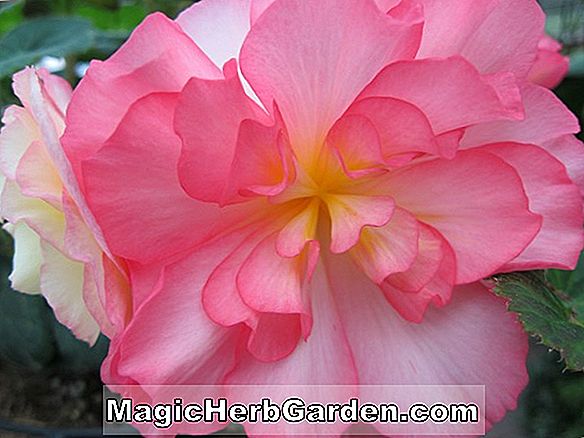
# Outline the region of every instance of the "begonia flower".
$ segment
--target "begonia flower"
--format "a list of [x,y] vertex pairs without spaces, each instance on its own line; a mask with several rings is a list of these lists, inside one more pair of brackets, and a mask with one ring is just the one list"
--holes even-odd
[[[554,95],[531,78],[545,19],[535,0],[342,0],[206,0],[187,9],[174,21],[159,13],[147,17],[121,49],[105,62],[93,62],[72,97],[61,142],[87,209],[113,258],[123,260],[131,283],[132,316],[115,334],[101,373],[106,384],[341,384],[362,386],[378,384],[486,385],[487,423],[494,424],[513,407],[526,382],[527,337],[503,300],[493,295],[485,278],[500,272],[550,268],[573,269],[582,248],[582,145],[573,135],[580,130],[576,119]],[[245,429],[251,436],[261,433],[261,425],[248,424]],[[347,425],[334,424],[329,433],[340,435]]]

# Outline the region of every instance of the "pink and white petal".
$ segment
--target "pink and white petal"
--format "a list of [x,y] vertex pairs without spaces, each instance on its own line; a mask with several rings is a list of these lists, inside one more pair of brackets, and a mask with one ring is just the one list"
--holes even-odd
[[565,135],[555,139],[542,143],[542,147],[553,155],[563,163],[572,181],[579,187],[582,194],[584,195],[584,143],[572,135]]
[[[488,425],[499,421],[507,411],[515,408],[518,395],[526,384],[528,378],[525,363],[528,348],[527,337],[513,314],[507,312],[505,302],[491,293],[480,282],[456,288],[451,303],[445,308],[428,310],[421,325],[403,320],[387,302],[380,290],[345,259],[340,261],[336,260],[328,265],[331,272],[331,280],[341,320],[353,353],[361,385],[486,385],[486,416]],[[367,333],[367,342],[363,341],[363,333]]]
[[514,167],[520,176],[529,200],[530,210],[542,216],[543,220],[541,229],[537,236],[519,256],[501,268],[502,271],[510,271],[551,268],[574,269],[584,244],[583,213],[583,203],[580,191],[568,176],[562,163],[544,150],[536,146],[505,143],[482,147],[481,149],[496,155]]
[[425,314],[431,303],[436,307],[443,307],[450,301],[456,279],[456,262],[455,253],[445,240],[442,239],[442,256],[438,269],[435,274],[420,290],[413,292],[405,290],[395,286],[395,282],[391,282],[391,275],[381,286],[381,287],[386,298],[393,307],[405,320],[417,323],[422,322]]
[[13,267],[9,278],[12,288],[17,291],[29,294],[41,294],[40,277],[40,273],[42,261],[41,246],[41,241],[37,233],[27,226],[25,222],[19,222],[15,224],[9,223],[5,224],[3,228],[13,236],[14,240],[14,248]]
[[83,163],[82,168],[85,181],[86,199],[104,233],[108,246],[117,255],[147,264],[176,254],[199,243],[213,235],[222,212],[216,205],[202,203],[191,198],[181,189],[176,170],[179,160],[181,144],[179,138],[173,131],[172,122],[178,97],[178,93],[163,93],[150,95],[135,102],[130,108],[116,131],[95,156]]
[[206,0],[193,5],[181,13],[176,20],[182,28],[216,65],[220,68],[230,59],[239,57],[239,51],[250,28],[251,22],[251,5],[254,0]]
[[75,336],[91,345],[95,343],[100,333],[100,329],[96,321],[89,312],[85,303],[83,294],[84,288],[84,264],[70,259],[54,247],[46,242],[41,242],[43,262],[41,268],[41,292],[53,309],[58,320],[64,325],[71,329]]
[[51,74],[47,69],[38,69],[37,73],[43,84],[43,87],[46,92],[46,97],[54,108],[60,118],[64,119],[68,105],[71,99],[72,93],[72,88],[69,82],[63,78],[54,74]]
[[[245,94],[233,61],[225,66],[225,79],[215,80],[206,80],[198,78],[191,79],[180,94],[174,120],[175,131],[182,141],[182,148],[178,170],[181,183],[185,191],[193,198],[208,202],[225,204],[230,172],[236,149],[241,123],[246,119],[259,119],[263,121],[267,118],[250,98]],[[227,106],[230,111],[224,111]]]
[[324,198],[329,212],[331,223],[331,241],[330,248],[333,253],[341,253],[347,251],[353,247],[358,243],[363,230],[366,226],[379,227],[383,226],[389,223],[395,210],[395,202],[390,196],[372,196],[352,194],[327,194]]
[[524,115],[518,88],[512,75],[504,74],[483,77],[472,64],[460,57],[453,57],[445,59],[429,59],[397,62],[386,67],[363,92],[359,99],[370,97],[390,97],[408,102],[419,108],[429,120],[434,132],[438,134],[474,124],[503,119],[521,119]]
[[16,173],[16,181],[23,195],[29,197],[42,199],[56,208],[61,209],[61,200],[63,189],[63,184],[59,174],[53,165],[52,161],[43,144],[39,141],[34,141],[20,159]]
[[[38,74],[32,69],[26,69],[23,73],[24,82],[30,94],[29,108],[39,126],[43,142],[55,168],[58,172],[64,187],[70,196],[75,202],[84,220],[103,250],[109,255],[109,250],[105,243],[101,230],[97,225],[92,213],[87,206],[79,186],[79,182],[73,172],[72,165],[66,156],[60,140],[61,130],[57,127],[54,105],[48,105],[46,98],[49,92]],[[58,248],[63,244],[59,241],[53,240],[52,244]]]
[[5,110],[2,120],[3,126],[0,135],[0,168],[3,174],[8,178],[14,180],[16,177],[16,170],[21,158],[32,143],[40,139],[40,132],[36,124],[29,111],[21,107],[15,106],[11,106]]
[[497,269],[520,254],[534,238],[540,229],[542,220],[540,216],[530,211],[521,180],[514,168],[495,155],[480,151],[461,151],[453,160],[437,160],[422,162],[394,172],[390,174],[383,189],[394,197],[397,205],[415,215],[418,220],[432,226],[445,237],[456,253],[457,261],[457,283],[469,283],[493,274]]
[[[356,371],[350,349],[337,312],[336,307],[323,266],[319,265],[316,269],[309,293],[312,297],[312,311],[314,315],[314,324],[310,337],[305,341],[300,343],[291,355],[277,362],[263,363],[249,356],[243,356],[241,362],[227,378],[226,383],[230,385],[246,384],[255,386],[234,387],[232,397],[238,400],[252,401],[256,396],[268,396],[275,402],[283,401],[286,397],[291,395],[302,396],[306,402],[334,402],[345,401],[356,395],[354,386],[357,382]],[[280,422],[273,426],[245,424],[246,431],[250,436],[289,433],[295,429],[293,425]],[[343,424],[333,424],[325,432],[338,436],[347,426]],[[328,387],[325,385],[349,385],[344,387]],[[311,429],[305,432],[309,435],[315,431]],[[321,434],[323,429],[319,428]]]
[[65,222],[63,213],[42,200],[23,196],[19,189],[14,182],[7,181],[2,192],[0,201],[2,217],[14,224],[23,221],[43,239],[47,241],[60,250],[64,251]]
[[[446,4],[439,0],[423,0],[426,23],[420,51],[417,57],[422,58],[460,54],[476,66],[481,72],[486,74],[507,71],[522,79],[526,77],[535,59],[538,43],[544,31],[545,15],[537,3],[530,0],[509,1],[481,0],[470,3],[463,0],[450,1]],[[457,33],[451,30],[457,28]]]
[[418,243],[419,227],[415,218],[404,210],[396,208],[388,224],[378,228],[367,227],[363,229],[359,242],[350,250],[350,254],[357,264],[370,279],[376,283],[380,283],[391,274],[407,271],[415,261],[418,251]]
[[76,89],[69,107],[67,117],[67,127],[63,140],[63,146],[73,165],[74,171],[78,174],[81,161],[93,155],[113,133],[130,105],[138,99],[154,92],[179,92],[191,77],[212,78],[221,78],[221,72],[183,30],[179,25],[159,12],[147,17],[134,31],[126,43],[106,61],[93,61],[85,76]]
[[542,87],[525,83],[521,88],[521,94],[525,110],[525,119],[518,121],[505,120],[479,124],[467,129],[461,143],[461,147],[469,147],[492,143],[508,141],[524,143],[540,144],[564,135],[577,133],[579,129],[578,120],[552,92]]
[[[381,12],[372,0],[347,0],[341,9],[335,0],[308,2],[300,0],[282,0],[271,5],[254,25],[245,40],[241,53],[241,66],[243,74],[266,107],[271,107],[273,99],[278,103],[300,162],[316,147],[320,147],[328,131],[364,87],[382,67],[392,60],[412,58],[418,47],[421,25],[420,21],[404,22],[390,17]],[[358,68],[347,69],[348,64]]]

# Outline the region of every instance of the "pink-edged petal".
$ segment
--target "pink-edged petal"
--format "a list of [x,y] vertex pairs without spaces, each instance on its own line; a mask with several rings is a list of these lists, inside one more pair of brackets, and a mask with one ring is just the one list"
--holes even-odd
[[563,163],[572,181],[579,187],[582,194],[584,195],[584,143],[572,135],[565,135],[555,139],[542,143],[542,147],[552,154]]
[[266,107],[271,107],[273,99],[277,102],[289,131],[292,143],[302,161],[313,148],[320,146],[330,128],[363,88],[385,64],[394,60],[411,58],[417,49],[421,30],[420,20],[401,21],[385,15],[380,11],[372,0],[347,0],[340,9],[335,0],[312,1],[292,0],[283,0],[275,3],[264,12],[251,29],[241,51],[241,65],[243,73]]
[[[450,305],[440,309],[430,309],[421,324],[410,323],[402,319],[389,304],[379,289],[347,261],[337,260],[329,264],[332,284],[342,323],[349,339],[359,376],[359,382],[363,385],[395,384],[400,385],[486,385],[486,417],[489,424],[499,421],[507,411],[515,408],[518,395],[526,384],[528,379],[525,363],[528,347],[527,338],[515,316],[506,311],[505,302],[492,294],[479,283],[456,288]],[[369,335],[364,343],[363,332]]]
[[358,243],[363,230],[365,226],[380,227],[386,225],[390,220],[394,212],[395,204],[393,198],[386,196],[374,196],[347,194],[327,194],[325,198],[331,221],[331,243],[330,248],[333,253],[341,253],[347,251]]
[[107,383],[116,383],[129,379],[144,385],[151,384],[219,384],[234,364],[236,347],[242,328],[226,328],[213,323],[206,315],[201,302],[201,290],[212,269],[227,255],[230,246],[207,245],[189,256],[167,267],[156,287],[147,299],[134,314],[132,320],[116,343],[114,369],[110,371],[114,374]]
[[244,120],[240,126],[237,143],[228,178],[227,191],[225,195],[225,200],[237,199],[238,195],[248,196],[256,194],[267,196],[273,196],[282,192],[294,178],[291,150],[286,140],[281,126],[278,122],[272,126],[267,126],[254,120]]
[[67,113],[67,128],[62,142],[77,174],[81,161],[93,155],[114,131],[131,104],[145,95],[155,92],[179,92],[191,77],[212,78],[221,78],[221,72],[183,30],[179,25],[160,13],[155,13],[146,18],[134,31],[128,40],[114,55],[104,62],[96,61],[92,62],[85,76],[76,89]]
[[[312,297],[312,311],[314,315],[314,324],[310,337],[305,341],[300,343],[291,355],[277,362],[263,363],[248,356],[242,358],[241,362],[228,377],[226,383],[233,385],[243,384],[248,385],[271,385],[267,388],[258,386],[258,390],[252,386],[240,387],[233,387],[233,394],[229,395],[238,400],[252,401],[257,395],[268,396],[275,401],[282,401],[288,396],[294,395],[303,397],[305,401],[334,402],[344,401],[355,395],[353,387],[328,387],[318,385],[355,385],[357,381],[356,372],[346,336],[343,330],[323,267],[319,265],[316,269],[309,293]],[[273,426],[245,424],[246,431],[249,435],[290,433],[295,430],[294,426],[282,421]],[[318,431],[339,435],[347,426],[343,424],[335,424],[326,429],[319,427]],[[303,429],[308,436],[314,429]],[[300,389],[292,385],[303,385]]]
[[521,78],[526,77],[534,61],[539,40],[544,31],[545,16],[538,4],[531,0],[506,1],[488,0],[478,0],[470,3],[464,0],[457,0],[446,2],[438,0],[423,0],[425,21],[424,34],[418,58],[439,57],[460,54],[471,62],[483,73],[492,73],[508,71]]
[[276,242],[276,249],[279,255],[286,257],[294,257],[299,255],[305,247],[307,242],[315,239],[319,215],[320,203],[315,198],[308,203],[305,208],[287,223],[285,227],[279,232]]
[[303,255],[291,258],[280,256],[276,250],[276,243],[277,235],[273,234],[262,240],[254,249],[242,265],[237,277],[237,287],[244,302],[253,309],[262,312],[308,314],[309,310],[303,292],[303,284],[306,261]]
[[367,227],[363,230],[358,244],[351,249],[350,254],[362,270],[376,283],[381,283],[388,275],[408,270],[416,258],[418,250],[418,237],[419,229],[416,219],[409,213],[401,209],[396,208],[388,224],[378,228]]
[[[383,156],[390,162],[392,156],[410,153],[428,153],[436,155],[443,155],[440,145],[433,131],[429,121],[422,111],[412,104],[402,100],[385,97],[372,97],[358,101],[349,108],[348,114],[360,114],[368,118],[376,128],[380,139]],[[452,157],[456,149],[445,147],[444,154]],[[447,140],[443,143],[447,145]]]
[[104,231],[108,245],[118,255],[144,263],[170,256],[199,243],[213,234],[218,221],[222,213],[217,206],[196,201],[185,194],[180,185],[176,170],[180,154],[181,141],[173,131],[172,122],[178,94],[174,93],[150,94],[132,105],[116,131],[95,156],[84,162],[82,168],[85,181],[86,198],[98,222]]
[[520,176],[529,200],[530,210],[543,216],[542,228],[532,243],[516,258],[501,268],[504,271],[551,268],[574,269],[584,244],[583,215],[582,197],[579,189],[569,178],[562,163],[544,150],[536,146],[505,143],[480,148],[501,158],[514,167]]
[[447,244],[441,236],[435,231],[429,227],[423,224],[418,224],[419,230],[417,244],[417,253],[415,258],[406,271],[401,271],[394,273],[385,279],[387,283],[402,291],[409,292],[418,292],[427,284],[431,281],[438,271],[445,255],[444,252],[451,249],[447,248]]
[[349,113],[341,118],[333,127],[329,133],[327,139],[327,143],[337,154],[345,172],[351,177],[356,178],[381,168],[384,162],[382,151],[382,146],[379,134],[375,126],[367,117],[360,115],[354,115]]
[[390,97],[408,102],[419,108],[428,119],[435,133],[440,134],[459,128],[492,120],[517,119],[524,117],[519,92],[512,75],[506,74],[483,76],[467,61],[459,57],[444,59],[432,59],[397,62],[386,67],[362,93],[360,99],[368,97]]
[[296,348],[302,336],[302,321],[300,315],[296,314],[268,313],[261,313],[247,343],[247,348],[250,354],[257,360],[264,362],[277,362],[289,356]]
[[84,264],[70,259],[49,244],[41,242],[43,261],[41,268],[41,290],[43,295],[54,310],[57,318],[61,323],[70,328],[77,337],[93,345],[101,332],[97,323],[88,310],[83,297],[84,285]]
[[206,282],[202,291],[202,303],[207,314],[215,323],[228,327],[245,321],[250,327],[256,324],[259,315],[242,301],[237,288],[237,275],[242,265],[262,239],[272,232],[269,228],[265,231],[266,227],[260,225],[251,229],[246,228],[230,234],[213,245],[225,246],[229,247],[230,253],[217,266],[212,272]]
[[494,155],[479,151],[460,152],[453,160],[435,160],[418,164],[391,173],[384,189],[394,197],[396,204],[414,214],[417,219],[434,227],[445,237],[456,253],[458,270],[456,283],[468,283],[490,275],[498,268],[513,259],[523,251],[541,228],[541,217],[529,211],[527,198],[518,174],[510,165]]
[[526,143],[540,144],[566,134],[573,134],[579,132],[579,125],[578,120],[552,92],[540,86],[525,83],[521,88],[521,95],[525,110],[525,119],[518,121],[498,121],[480,124],[467,129],[462,141],[462,147],[468,147],[491,143],[508,141]]
[[[225,66],[225,79],[214,80],[191,79],[181,92],[174,120],[175,130],[183,142],[178,171],[182,186],[189,195],[200,200],[223,204],[226,200],[226,192],[229,188],[228,183],[237,143],[241,123],[246,119],[257,119],[262,116],[258,106],[245,94],[233,62]],[[274,153],[278,154],[275,147]]]
[[251,25],[251,6],[252,0],[206,0],[193,5],[181,13],[176,21],[215,64],[220,68],[230,59],[238,58],[240,49]]
[[[436,307],[442,307],[450,301],[456,277],[456,260],[454,252],[445,240],[432,230],[436,238],[441,240],[441,257],[437,269],[432,278],[427,281],[428,274],[431,268],[420,274],[422,278],[416,282],[411,277],[419,274],[420,269],[415,266],[409,271],[388,277],[385,282],[380,285],[387,300],[404,319],[417,323],[422,322],[425,314],[431,303]],[[412,292],[403,287],[403,282],[396,282],[394,277],[401,275],[407,277],[409,273],[408,284],[404,285],[410,288],[418,286],[421,282],[426,283],[418,290]]]

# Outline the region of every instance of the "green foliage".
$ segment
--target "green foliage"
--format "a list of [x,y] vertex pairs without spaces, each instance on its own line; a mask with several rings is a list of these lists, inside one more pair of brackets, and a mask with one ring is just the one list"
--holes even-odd
[[546,281],[542,272],[525,272],[499,275],[495,277],[496,286],[494,290],[497,294],[509,299],[509,310],[517,313],[526,331],[540,339],[545,345],[558,351],[561,355],[569,369],[580,371],[584,370],[584,323],[578,319],[574,307],[574,301],[561,297]]
[[48,17],[26,21],[6,34],[0,41],[0,76],[8,75],[20,69],[24,66],[38,61],[42,57],[47,55],[58,56],[63,56],[86,51],[92,46],[94,36],[92,27],[88,20],[77,18]]

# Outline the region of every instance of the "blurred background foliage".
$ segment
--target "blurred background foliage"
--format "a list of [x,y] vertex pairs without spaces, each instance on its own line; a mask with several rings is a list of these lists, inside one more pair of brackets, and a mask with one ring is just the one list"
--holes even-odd
[[[104,59],[111,55],[128,37],[133,28],[150,12],[161,11],[173,18],[193,0],[0,0],[0,113],[9,105],[18,103],[11,90],[11,74],[27,65],[37,65],[63,76],[73,85],[80,80],[92,59]],[[8,385],[5,367],[16,369],[21,378],[45,382],[46,376],[71,375],[99,383],[98,368],[107,351],[108,341],[104,337],[92,348],[74,338],[68,330],[57,322],[51,310],[42,297],[19,294],[10,289],[7,277],[11,269],[12,243],[10,236],[0,231],[0,403],[5,402],[2,398],[2,388]],[[531,383],[521,397],[518,409],[488,434],[489,438],[584,438],[584,374],[566,371],[558,353],[549,350],[533,339],[528,365]],[[562,42],[572,61],[569,76],[554,92],[584,121],[584,0],[539,0],[548,14],[547,32]],[[584,257],[575,272],[548,271],[547,278],[579,317],[584,317]],[[91,421],[82,416],[80,425],[91,426]],[[0,420],[10,414],[0,408]]]

